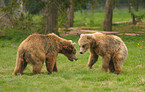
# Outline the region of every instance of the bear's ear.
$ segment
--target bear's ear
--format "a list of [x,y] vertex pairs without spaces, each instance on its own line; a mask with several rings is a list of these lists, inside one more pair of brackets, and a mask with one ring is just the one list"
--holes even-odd
[[77,45],[75,44],[77,43],[72,43],[73,46]]
[[68,41],[72,43],[72,40],[68,40]]
[[67,40],[70,42],[71,42],[73,46],[77,44],[75,43],[73,43],[72,40]]
[[80,38],[84,36],[86,34],[82,34],[81,33]]
[[87,35],[87,39],[92,39],[92,35]]

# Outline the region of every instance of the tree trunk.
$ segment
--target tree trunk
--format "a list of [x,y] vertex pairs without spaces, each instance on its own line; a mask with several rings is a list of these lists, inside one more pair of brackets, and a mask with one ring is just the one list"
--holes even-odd
[[67,25],[68,27],[72,27],[73,25],[74,20],[73,22],[74,16],[74,11],[73,0],[69,0],[70,2],[70,6],[67,10],[68,17],[68,21]]
[[70,4],[71,2],[70,7],[70,20],[69,18],[70,22],[70,27],[74,26],[73,25],[74,20],[73,22],[74,16],[74,9],[73,0],[70,0]]
[[106,0],[105,11],[105,15],[104,26],[104,30],[112,31],[112,24],[113,10],[113,1],[115,0]]
[[1,0],[1,7],[6,7],[4,2],[5,1]]
[[134,25],[137,23],[135,19],[136,17],[134,13],[132,12],[131,11],[132,21]]
[[51,1],[47,0],[46,3],[46,4],[43,15],[43,33],[47,34],[48,33],[54,33],[58,35],[59,35],[57,26],[58,24],[57,17],[58,13],[58,9],[55,3],[55,1]]

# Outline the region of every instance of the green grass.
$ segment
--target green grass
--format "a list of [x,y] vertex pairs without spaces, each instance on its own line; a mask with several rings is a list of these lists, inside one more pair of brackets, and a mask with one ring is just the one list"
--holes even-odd
[[[15,76],[12,74],[15,66],[16,58],[17,47],[19,46],[20,42],[15,42],[11,40],[0,40],[1,45],[0,46],[0,92],[20,92],[18,91],[26,92],[30,91],[31,92],[38,92],[42,91],[51,92],[102,92],[106,91],[121,92],[141,92],[145,91],[145,57],[144,59],[145,53],[144,51],[145,47],[145,42],[141,42],[144,41],[145,35],[135,36],[127,36],[123,35],[119,37],[121,37],[127,45],[129,53],[128,57],[125,63],[124,64],[122,73],[120,75],[105,73],[106,72],[101,72],[102,58],[101,60],[101,56],[98,61],[93,67],[93,69],[89,70],[87,70],[87,63],[89,55],[89,52],[87,52],[83,55],[79,55],[79,48],[78,44],[76,44],[78,60],[73,62],[69,61],[64,55],[60,54],[58,55],[57,62],[59,72],[57,73],[53,73],[50,75],[48,75],[46,69],[45,65],[43,65],[42,72],[44,72],[44,74],[33,75],[32,70],[32,66],[28,65],[22,76]],[[68,36],[69,37],[65,37],[65,39],[72,39],[74,43],[75,42],[77,43],[78,38],[80,37],[76,37]]]
[[[88,10],[81,12],[75,12],[74,21],[74,26],[76,27],[80,26],[78,27],[83,26],[97,27],[101,27],[96,30],[103,30],[104,19],[105,15],[105,10],[100,9],[96,9],[92,15],[92,12],[89,10]],[[128,21],[132,20],[131,14],[130,14],[128,9],[114,9],[113,12],[113,16],[112,20],[113,24],[115,22]],[[119,27],[123,28],[121,27],[127,25],[125,24],[120,24],[116,26],[113,26],[113,31],[117,31],[121,28]],[[141,9],[137,12],[136,13],[137,15],[141,15],[145,13],[144,9]],[[141,20],[145,21],[145,17]],[[122,29],[124,30],[127,28]],[[130,30],[125,30],[128,31]]]

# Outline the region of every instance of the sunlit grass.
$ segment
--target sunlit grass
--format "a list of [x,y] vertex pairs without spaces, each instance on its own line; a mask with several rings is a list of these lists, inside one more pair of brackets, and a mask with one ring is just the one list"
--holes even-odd
[[[60,92],[89,92],[87,91],[94,92],[99,91],[103,92],[105,91],[122,92],[126,91],[133,92],[139,91],[141,92],[145,91],[145,87],[144,89],[145,83],[145,60],[144,58],[145,54],[144,49],[145,49],[145,45],[144,41],[145,35],[135,36],[127,36],[121,35],[123,36],[120,36],[126,44],[128,48],[129,54],[127,59],[123,66],[123,70],[121,74],[119,75],[106,73],[101,71],[102,63],[102,59],[100,56],[98,62],[96,62],[96,63],[91,70],[87,70],[87,63],[89,55],[89,52],[87,52],[83,55],[79,55],[79,46],[76,44],[78,60],[73,62],[69,61],[64,55],[60,54],[58,56],[57,61],[58,69],[59,73],[53,73],[50,75],[48,75],[46,70],[45,63],[43,66],[42,71],[44,74],[33,75],[32,70],[32,66],[28,65],[22,76],[15,76],[12,74],[15,66],[16,55],[18,44],[19,46],[20,42],[14,42],[10,40],[1,40],[0,43],[7,44],[0,47],[0,91],[3,92],[3,91],[8,92],[6,91],[17,92],[21,91],[24,92],[30,91],[32,92],[36,91],[41,92],[39,91]],[[78,37],[74,37],[70,36],[64,38],[68,39],[72,39],[74,43],[75,42],[77,43]]]

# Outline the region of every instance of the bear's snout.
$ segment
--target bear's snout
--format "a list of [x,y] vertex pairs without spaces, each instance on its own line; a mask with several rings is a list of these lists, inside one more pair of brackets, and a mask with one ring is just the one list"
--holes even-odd
[[77,58],[73,59],[76,61],[79,59]]
[[89,46],[87,46],[84,48],[85,47],[80,47],[80,54],[83,54],[87,51]]
[[83,54],[83,52],[80,52],[80,54]]
[[75,61],[73,60],[77,61],[78,60],[77,56],[74,56],[69,58],[70,61]]

